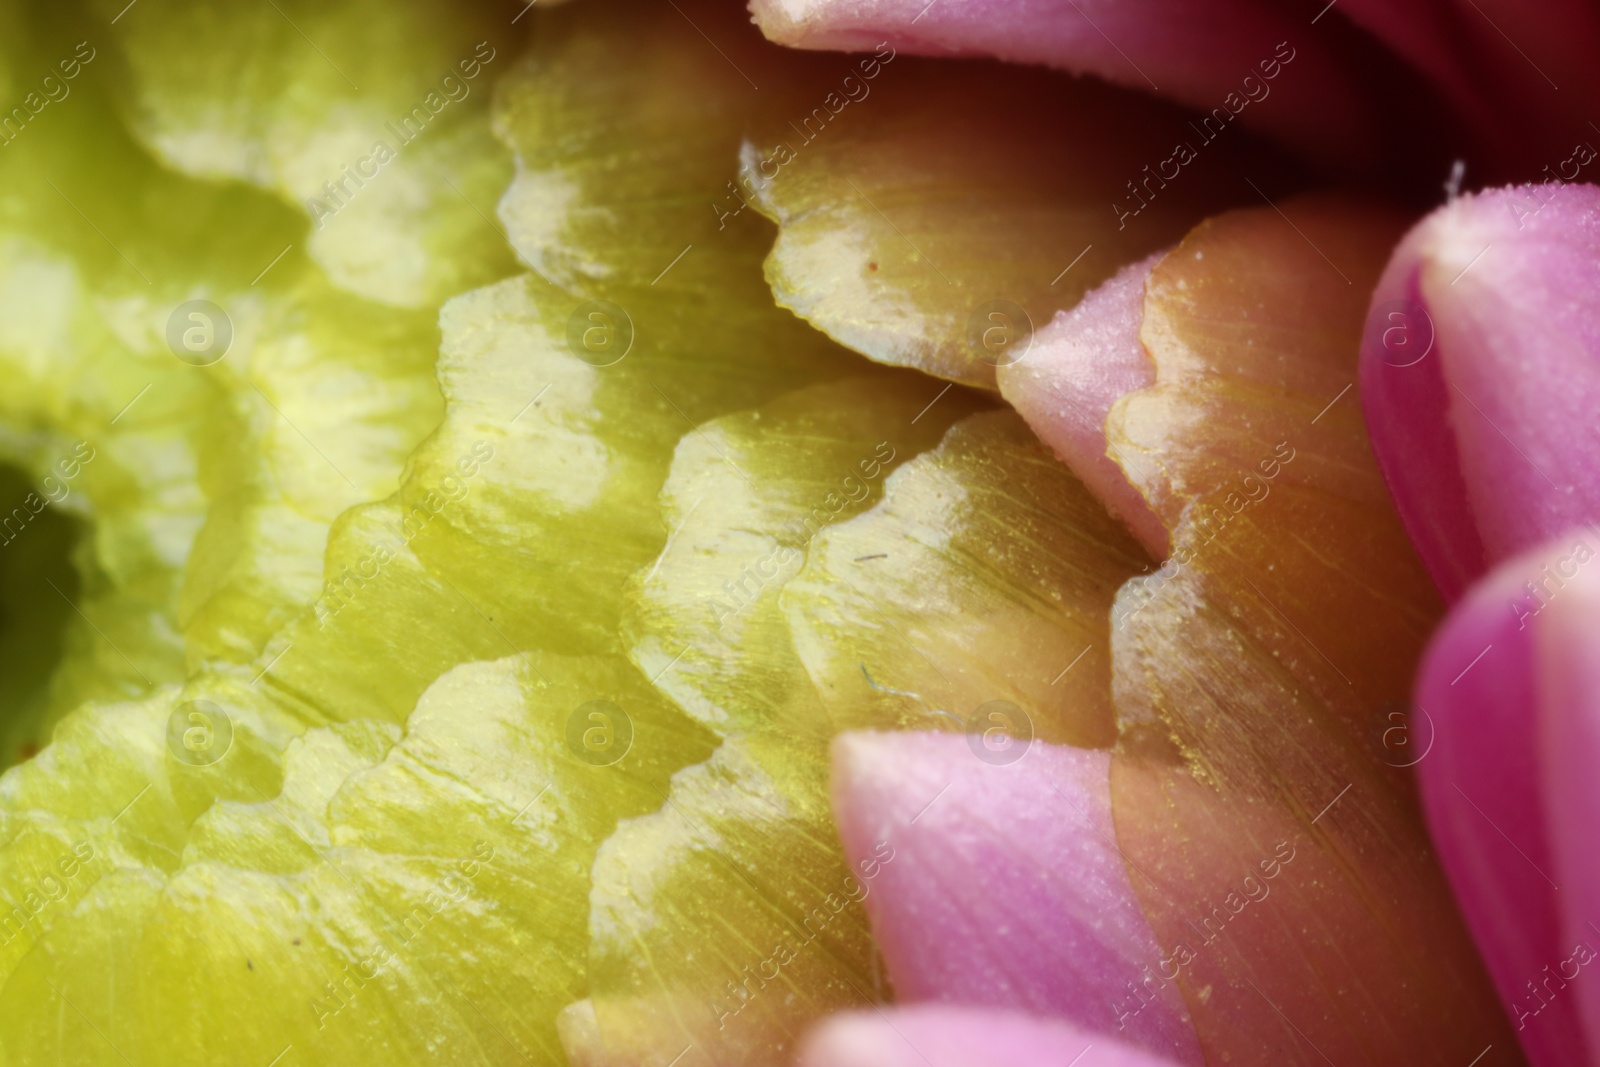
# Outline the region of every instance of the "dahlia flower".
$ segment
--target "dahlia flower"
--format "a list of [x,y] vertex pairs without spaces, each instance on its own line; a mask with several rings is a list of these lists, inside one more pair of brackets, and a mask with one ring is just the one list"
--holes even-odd
[[[1583,420],[1594,394],[1592,102],[1600,15],[1578,0],[1524,17],[1503,3],[1268,5],[1250,0],[831,0],[522,2],[0,0],[0,505],[0,667],[0,1064],[565,1064],[619,1067],[1254,1063],[1589,1064],[1600,1002],[1586,979],[1593,728],[1594,482]],[[1479,638],[1498,647],[1445,680]]]

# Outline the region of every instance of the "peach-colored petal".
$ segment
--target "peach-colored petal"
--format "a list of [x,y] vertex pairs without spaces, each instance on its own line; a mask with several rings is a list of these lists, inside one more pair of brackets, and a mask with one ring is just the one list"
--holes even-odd
[[1174,551],[1161,573],[1128,583],[1114,615],[1115,693],[1123,740],[1113,759],[1112,789],[1119,844],[1140,873],[1132,882],[1181,982],[1209,1062],[1466,1064],[1492,1044],[1484,1064],[1515,1055],[1513,1039],[1428,847],[1407,771],[1392,764],[1371,735],[1387,708],[1400,705],[1437,606],[1389,503],[1352,396],[1365,299],[1402,224],[1394,215],[1348,202],[1307,198],[1217,217],[1198,228],[1151,272],[1140,336],[1156,367],[1155,385],[1119,400],[1108,420],[1108,436],[1134,459],[1125,469],[1173,532]]

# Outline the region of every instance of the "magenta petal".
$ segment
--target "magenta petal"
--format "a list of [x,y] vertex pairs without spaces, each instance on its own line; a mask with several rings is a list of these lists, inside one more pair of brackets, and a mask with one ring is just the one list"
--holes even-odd
[[1600,1048],[1600,920],[1600,772],[1600,619],[1600,566],[1590,564],[1551,603],[1536,635],[1541,707],[1540,734],[1547,830],[1556,861],[1552,877],[1560,883],[1565,953],[1552,967],[1557,973],[1551,988],[1554,995],[1572,996],[1581,1007],[1589,1048]]
[[1594,413],[1600,409],[1600,189],[1587,184],[1510,187],[1467,197],[1435,212],[1412,230],[1395,253],[1375,293],[1363,348],[1360,384],[1372,443],[1407,529],[1441,591],[1451,600],[1489,566],[1600,513],[1600,438],[1593,433]]
[[1169,549],[1167,529],[1125,475],[1121,466],[1108,455],[1105,421],[1112,406],[1122,395],[1153,384],[1156,371],[1140,340],[1146,278],[1165,252],[1127,266],[1085,296],[1080,303],[1035,333],[1027,358],[996,371],[1002,395],[1114,515],[1122,519],[1154,559],[1165,559]]
[[[1335,18],[1307,33],[1307,21],[1272,4],[1241,0],[923,0],[751,0],[756,22],[771,40],[796,47],[871,51],[884,42],[897,50],[930,55],[985,55],[1013,61],[1044,64],[1170,98],[1205,112],[1226,107],[1235,110],[1245,124],[1268,133],[1335,167],[1365,165],[1375,148],[1372,129],[1377,119],[1354,62],[1342,63],[1337,53],[1350,40]],[[1260,103],[1242,103],[1247,92],[1257,95]],[[1373,70],[1362,71],[1370,84]]]
[[942,733],[850,733],[834,741],[834,805],[847,855],[869,877],[865,903],[892,983],[901,1001],[939,1001],[1056,1015],[1190,1065],[1202,1063],[1197,1039],[1176,984],[1144,977],[1164,956],[1134,895],[1110,815],[1109,753],[1035,742],[1015,764],[996,766],[977,758],[965,735]]
[[[1416,691],[1417,717],[1410,725],[1410,738],[1424,748],[1418,766],[1423,805],[1440,859],[1530,1061],[1537,1067],[1583,1067],[1590,1062],[1574,995],[1546,996],[1546,970],[1571,956],[1572,942],[1563,926],[1560,904],[1572,887],[1560,882],[1540,787],[1536,642],[1550,621],[1546,605],[1574,595],[1569,582],[1579,566],[1600,556],[1600,536],[1584,529],[1498,567],[1454,609],[1426,652]],[[1585,847],[1591,850],[1595,823],[1589,822]]]
[[1378,38],[1423,73],[1466,121],[1505,178],[1532,175],[1543,165],[1555,165],[1569,153],[1575,140],[1590,140],[1589,109],[1600,88],[1600,67],[1592,58],[1600,44],[1600,12],[1590,0],[1543,0],[1534,20],[1521,0],[1338,0],[1337,11]]
[[816,1028],[804,1042],[798,1060],[799,1067],[1067,1067],[1170,1067],[1173,1062],[1061,1020],[1037,1018],[1001,1010],[915,1006],[890,1008],[882,1012],[859,1012],[837,1015]]

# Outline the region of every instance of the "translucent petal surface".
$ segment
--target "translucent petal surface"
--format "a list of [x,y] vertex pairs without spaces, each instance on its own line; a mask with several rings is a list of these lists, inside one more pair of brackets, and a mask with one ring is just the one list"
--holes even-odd
[[[705,428],[710,442],[685,439],[663,503],[688,519],[637,590],[643,619],[672,608],[683,655],[668,661],[653,640],[634,645],[636,659],[662,660],[657,681],[727,735],[711,762],[679,773],[663,810],[625,825],[605,844],[595,864],[591,1001],[574,1007],[566,1019],[567,1050],[581,1063],[619,1057],[624,1062],[783,1063],[811,1018],[886,995],[859,906],[878,872],[845,863],[829,813],[827,738],[850,726],[905,727],[941,723],[940,701],[969,713],[988,699],[1006,700],[1013,731],[1110,741],[1105,622],[1115,588],[1137,567],[1138,549],[1009,411],[977,414],[957,422],[937,448],[911,458],[907,447],[936,415],[916,410],[921,396],[840,400],[840,386],[828,386]],[[672,593],[681,577],[696,591],[721,573],[747,590],[722,625],[742,639],[723,650],[714,634],[715,610]],[[938,657],[946,676],[899,640],[894,616],[882,613],[857,630],[838,623],[836,612],[867,612],[852,583],[880,598],[883,612],[924,619],[912,637]],[[856,458],[802,473],[792,442],[801,428],[817,436],[820,454]],[[845,515],[891,464],[883,440],[900,441],[880,502],[851,519]],[[910,588],[950,584],[948,611],[918,613]],[[1079,679],[1051,688],[1073,656],[1099,658]],[[1051,597],[1038,570],[1047,558],[1071,577]],[[838,521],[812,532],[813,509],[836,507]],[[796,545],[795,523],[806,532],[804,566],[783,551]],[[726,488],[694,509],[691,494],[712,483]],[[694,524],[708,507],[728,520],[701,529]],[[724,469],[719,450],[748,474],[749,482]],[[811,498],[837,479],[840,496]],[[892,682],[873,682],[862,657]],[[914,701],[901,685],[930,695]]]
[[211,0],[187,0],[154,16],[110,0],[93,0],[94,13],[117,24],[110,34],[126,66],[123,102],[137,135],[164,164],[200,178],[242,180],[271,191],[315,223],[306,247],[336,284],[372,299],[404,307],[431,307],[444,297],[509,272],[511,264],[498,231],[486,214],[510,175],[509,161],[488,130],[488,88],[517,32],[492,4],[311,3],[295,0],[244,6]]
[[975,402],[959,394],[930,409],[938,390],[917,376],[881,370],[868,376],[800,391],[756,410],[709,422],[680,443],[661,503],[674,529],[658,560],[634,583],[629,624],[635,661],[687,710],[725,736],[711,762],[679,773],[662,812],[627,824],[606,845],[596,864],[591,954],[595,1000],[574,1010],[593,1014],[594,1035],[573,1034],[568,1051],[581,1059],[592,1045],[648,1061],[681,1035],[699,1062],[782,1062],[805,1022],[878,990],[858,884],[840,852],[829,809],[827,740],[839,726],[806,676],[779,599],[827,525],[860,513],[882,494],[890,471],[936,441],[944,427]]
[[742,182],[758,208],[781,225],[766,271],[778,300],[836,339],[882,362],[911,366],[967,384],[995,389],[995,368],[1025,358],[1031,333],[1122,265],[1169,244],[1208,212],[1256,195],[1237,175],[1242,170],[1264,183],[1274,168],[1242,140],[1212,143],[1174,110],[1088,82],[1065,84],[1042,72],[983,63],[932,66],[887,47],[866,58],[836,60],[834,76],[806,106],[758,128],[743,152]]
[[1107,614],[1115,588],[1149,563],[1134,541],[1010,411],[972,416],[952,429],[937,450],[891,478],[885,501],[872,511],[819,537],[800,576],[785,589],[782,598],[801,657],[837,724],[854,728],[882,723],[928,728],[944,724],[989,727],[983,705],[1005,701],[991,711],[1023,718],[1003,725],[1014,732],[1093,748],[1113,741]]
[[971,396],[945,397],[937,409],[927,408],[940,387],[913,374],[886,372],[801,390],[762,408],[706,423],[680,441],[662,499],[663,516],[671,528],[670,540],[649,570],[638,577],[626,630],[635,636],[632,653],[639,666],[692,715],[721,732],[779,730],[791,735],[826,740],[838,727],[808,684],[778,594],[801,571],[812,543],[822,541],[830,524],[848,520],[876,503],[896,465],[936,444],[953,419],[974,406]]
[[1157,368],[1154,386],[1122,398],[1108,419],[1108,437],[1133,457],[1124,468],[1172,530],[1174,554],[1161,571],[1124,588],[1114,613],[1117,703],[1125,746],[1113,762],[1113,812],[1147,915],[1167,953],[1160,966],[1184,988],[1207,1058],[1304,1063],[1352,1061],[1465,1062],[1494,1045],[1492,1055],[1507,1056],[1513,1042],[1429,852],[1405,770],[1385,765],[1372,728],[1404,700],[1416,656],[1437,608],[1392,512],[1347,388],[1353,381],[1365,296],[1399,227],[1388,214],[1334,201],[1300,200],[1220,217],[1198,228],[1151,272],[1141,337]]
[[[314,730],[288,746],[281,792],[257,785],[208,809],[185,850],[139,864],[129,855],[67,902],[4,987],[9,1049],[22,1063],[65,1056],[103,1063],[108,1045],[124,1056],[198,1063],[234,1057],[266,1062],[290,1045],[312,1062],[340,1062],[377,1048],[400,1058],[429,1048],[432,1063],[559,1062],[554,1026],[556,1010],[582,992],[588,859],[618,814],[656,805],[664,758],[681,760],[706,746],[619,664],[542,657],[466,665],[449,672],[427,691],[403,729],[348,726]],[[595,765],[567,743],[569,709],[598,691],[626,710],[636,739],[632,751],[608,766]],[[169,1016],[174,996],[196,1009],[177,1027]],[[146,820],[158,813],[160,793],[138,800]],[[61,1000],[76,1012],[63,1024],[57,1017]],[[109,982],[91,980],[109,964]]]
[[[297,249],[274,261],[294,218],[259,192],[161,175],[122,137],[115,146],[149,182],[148,221],[130,215],[93,180],[64,190],[105,225],[66,251],[97,265],[96,308],[113,298],[140,351],[161,352],[166,317],[182,298],[137,294],[141,266],[185,264],[183,276],[231,279],[197,291],[227,308],[239,333],[224,361],[180,369],[197,393],[182,432],[205,445],[188,476],[201,533],[171,554],[185,575],[172,629],[185,639],[190,673],[141,704],[83,706],[64,720],[55,742],[0,787],[0,900],[22,909],[0,965],[6,1052],[17,1061],[271,1060],[291,1048],[311,1062],[342,1062],[364,1053],[445,1063],[560,1062],[555,1015],[585,995],[591,858],[618,819],[659,809],[670,773],[707,758],[713,739],[675,711],[624,656],[619,629],[629,576],[653,561],[669,537],[657,500],[680,439],[702,423],[862,365],[772,303],[759,271],[769,234],[751,214],[744,237],[705,248],[669,277],[661,269],[507,280],[451,300],[436,331],[428,313],[388,310],[336,288]],[[841,877],[820,752],[802,759],[775,738],[771,757],[724,749],[762,798],[777,797],[795,819],[776,853],[752,835],[752,862],[796,860]],[[553,32],[529,62],[569,71],[573,80],[521,78],[508,94],[499,129],[511,143],[559,117],[589,73],[576,60],[597,26],[618,34],[611,47],[642,49],[665,38],[596,11],[568,37]],[[186,254],[179,235],[151,231],[196,191],[208,191],[269,235],[225,264]],[[953,397],[917,424],[937,390],[921,379],[916,395],[886,386],[865,392],[922,448],[973,402]],[[734,168],[742,116],[719,112],[702,79],[673,84],[683,106],[702,109]],[[600,196],[608,179],[590,147],[562,141],[542,162]],[[620,249],[653,209],[643,205],[602,218],[584,240]],[[658,176],[699,214],[704,158]],[[9,187],[18,219],[36,218],[48,184]],[[47,365],[56,333],[19,336],[20,360]],[[34,891],[64,861],[77,867],[69,891]],[[624,99],[610,101],[612,125],[647,134]],[[508,220],[529,216],[529,187],[520,184],[505,201]],[[139,404],[171,417],[175,398],[152,390]],[[791,1032],[822,1003],[777,1012]],[[671,53],[705,42],[685,21]],[[821,958],[823,981],[838,995],[831,954]],[[860,922],[848,939],[859,961],[866,944]],[[178,1027],[164,1017],[181,1000],[189,1013]],[[659,82],[639,79],[636,96],[660,95]],[[53,381],[37,390],[42,403],[59,404]],[[216,705],[198,724],[188,701]],[[820,485],[821,460],[799,482]],[[58,410],[27,415],[54,427]],[[878,369],[873,382],[911,381]],[[661,160],[683,147],[656,141]],[[723,62],[707,49],[701,71]]]

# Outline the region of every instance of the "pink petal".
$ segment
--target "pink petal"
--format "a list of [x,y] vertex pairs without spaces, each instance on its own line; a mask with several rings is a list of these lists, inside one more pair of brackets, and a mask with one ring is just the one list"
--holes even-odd
[[[1267,133],[1334,167],[1362,167],[1378,161],[1375,129],[1385,118],[1374,88],[1388,74],[1383,62],[1337,16],[1310,27],[1310,17],[1290,16],[1281,6],[1252,0],[938,0],[753,0],[750,6],[763,33],[778,43],[810,49],[874,50],[882,41],[899,51],[936,55],[986,55],[1013,61],[1044,64],[1164,96],[1208,113],[1214,108],[1235,110],[1244,124]],[[1385,110],[1395,112],[1406,100],[1390,97]]]
[[860,1012],[838,1015],[817,1027],[803,1044],[797,1062],[800,1067],[1068,1067],[1171,1067],[1172,1062],[1095,1032],[1056,1019],[1041,1019],[1009,1011],[913,1006],[890,1008],[882,1012]]
[[1547,832],[1555,855],[1553,876],[1563,888],[1559,896],[1564,917],[1561,959],[1551,968],[1557,972],[1551,994],[1572,997],[1581,1008],[1589,1049],[1600,1049],[1600,975],[1587,973],[1575,978],[1574,971],[1600,971],[1595,951],[1600,948],[1600,856],[1595,845],[1600,823],[1600,623],[1600,566],[1586,566],[1568,586],[1549,601],[1548,613],[1536,635],[1540,698],[1540,736]]
[[[1539,786],[1537,645],[1555,624],[1553,604],[1580,596],[1569,584],[1577,568],[1600,554],[1600,536],[1586,528],[1506,563],[1470,591],[1435,636],[1421,666],[1410,739],[1422,748],[1418,770],[1425,812],[1440,859],[1531,1062],[1538,1067],[1581,1067],[1589,1062],[1575,995],[1546,998],[1532,987],[1572,954],[1571,933],[1563,929],[1560,906],[1574,890],[1556,856]],[[1595,822],[1571,823],[1575,809],[1554,803],[1558,827],[1582,826],[1582,857],[1592,857]],[[1592,790],[1597,751],[1591,747],[1585,772]],[[1581,788],[1563,780],[1560,789]]]
[[[1521,0],[1341,0],[1336,10],[1376,36],[1425,75],[1470,127],[1479,149],[1486,151],[1490,182],[1535,176],[1540,167],[1563,159],[1575,139],[1590,137],[1586,113],[1600,86],[1592,56],[1600,41],[1600,20],[1590,0],[1552,0],[1540,5],[1538,19],[1530,19]],[[1484,176],[1468,171],[1475,184],[1484,184]]]
[[1112,406],[1122,395],[1153,384],[1155,368],[1138,338],[1144,310],[1145,281],[1154,265],[1167,253],[1162,252],[1130,265],[1086,295],[1080,303],[1036,332],[1026,359],[997,369],[1000,392],[1112,513],[1122,519],[1154,559],[1165,559],[1169,549],[1167,529],[1108,452],[1105,423]]
[[1055,1015],[1187,1064],[1202,1063],[1198,1042],[1177,986],[1154,975],[1163,954],[1142,913],[1117,846],[1110,811],[1109,752],[1035,743],[1014,763],[998,766],[977,758],[969,736],[945,733],[850,733],[834,741],[834,806],[847,854],[860,870],[874,872],[865,902],[896,996],[904,1002],[939,1001]]
[[1586,184],[1510,187],[1463,198],[1437,211],[1413,229],[1397,249],[1374,294],[1363,347],[1361,386],[1372,443],[1407,530],[1439,588],[1452,600],[1488,566],[1600,513],[1600,448],[1592,426],[1600,397],[1600,189]]

